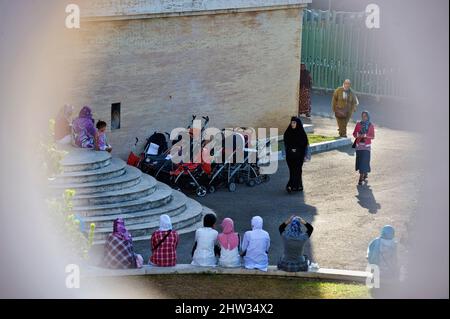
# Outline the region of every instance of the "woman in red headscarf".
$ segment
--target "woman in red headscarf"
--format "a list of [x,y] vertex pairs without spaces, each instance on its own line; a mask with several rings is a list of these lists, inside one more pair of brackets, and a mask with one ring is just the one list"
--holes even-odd
[[240,247],[240,239],[239,234],[234,232],[234,224],[233,220],[229,218],[225,218],[222,223],[223,232],[218,235],[218,241],[220,245],[220,253],[219,266],[224,267],[232,268],[241,266],[241,260],[239,251]]

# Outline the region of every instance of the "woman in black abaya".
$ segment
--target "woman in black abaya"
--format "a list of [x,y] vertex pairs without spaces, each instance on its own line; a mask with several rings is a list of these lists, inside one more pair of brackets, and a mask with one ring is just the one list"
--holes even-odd
[[302,121],[297,117],[292,117],[290,126],[289,126],[284,134],[284,141],[286,153],[286,159],[290,174],[290,178],[286,188],[287,192],[290,193],[294,191],[303,191],[302,173],[302,169],[308,144],[308,138],[303,126]]

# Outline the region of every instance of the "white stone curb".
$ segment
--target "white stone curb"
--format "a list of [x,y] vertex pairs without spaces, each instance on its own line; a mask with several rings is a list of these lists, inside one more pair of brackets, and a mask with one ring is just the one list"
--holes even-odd
[[242,268],[199,267],[186,264],[181,264],[174,267],[156,267],[147,265],[140,269],[114,270],[95,267],[90,267],[81,272],[81,275],[86,278],[93,277],[115,277],[138,276],[165,275],[182,275],[205,274],[234,275],[249,275],[264,276],[287,277],[306,278],[311,279],[332,280],[358,282],[365,283],[368,278],[372,278],[372,274],[364,271],[357,271],[321,268],[321,269],[305,272],[290,273],[278,270],[276,266],[270,266],[267,272],[256,270],[249,270]]
[[[352,140],[349,138],[341,138],[336,140],[323,142],[310,145],[312,155],[313,154],[315,154],[332,150],[351,145],[353,144]],[[276,153],[278,156],[278,160],[284,160],[285,158],[283,151],[279,151]]]

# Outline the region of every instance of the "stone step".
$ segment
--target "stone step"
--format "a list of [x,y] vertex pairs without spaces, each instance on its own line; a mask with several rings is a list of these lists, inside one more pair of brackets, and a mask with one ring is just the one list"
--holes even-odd
[[69,172],[88,171],[93,170],[100,169],[107,166],[111,164],[111,154],[107,152],[99,152],[91,150],[72,147],[70,146],[66,146],[61,148],[68,153],[61,162],[64,172]]
[[142,175],[140,183],[132,187],[125,188],[118,190],[99,193],[84,195],[75,196],[73,200],[73,204],[75,207],[82,206],[88,206],[110,204],[121,202],[132,201],[144,197],[151,195],[156,190],[157,182],[154,178],[148,175]]
[[139,169],[129,166],[125,166],[125,174],[115,178],[106,180],[97,181],[86,183],[69,183],[65,184],[59,183],[50,183],[49,188],[54,191],[61,193],[67,189],[74,189],[77,195],[93,194],[98,193],[120,190],[126,188],[135,186],[141,182],[142,173]]
[[111,215],[128,213],[146,210],[162,206],[168,203],[172,198],[173,189],[166,185],[158,182],[157,188],[153,193],[145,197],[140,198],[136,200],[123,202],[117,202],[110,204],[87,206],[79,206],[73,208],[73,212],[81,217],[92,216]]
[[172,195],[172,200],[164,206],[143,211],[130,213],[111,215],[98,216],[86,217],[81,220],[85,225],[85,229],[89,229],[89,225],[93,222],[96,226],[96,228],[111,228],[115,219],[120,218],[124,219],[127,226],[138,224],[154,222],[159,220],[159,216],[165,214],[174,217],[184,212],[186,208],[186,204],[188,199],[183,193],[174,191]]
[[[175,230],[180,231],[193,225],[201,221],[203,217],[203,209],[202,205],[192,199],[188,198],[186,205],[186,209],[183,213],[176,216],[172,219],[172,224]],[[153,222],[147,223],[138,224],[127,226],[128,231],[130,232],[132,236],[134,241],[143,240],[146,238],[150,238],[151,234],[159,228],[159,220]],[[94,245],[103,244],[108,236],[112,231],[112,224],[110,227],[102,228],[96,228],[96,231],[94,235]]]
[[63,173],[57,177],[57,182],[64,184],[74,184],[87,183],[115,178],[125,174],[125,170],[126,164],[123,160],[116,158],[111,160],[110,165],[98,169],[86,171],[66,172]]

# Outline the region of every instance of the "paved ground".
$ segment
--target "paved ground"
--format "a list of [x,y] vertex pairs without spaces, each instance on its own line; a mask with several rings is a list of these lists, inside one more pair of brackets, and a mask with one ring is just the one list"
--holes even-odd
[[[284,190],[288,175],[288,170],[284,161],[279,162],[279,169],[269,183],[253,188],[240,184],[237,193],[231,193],[223,189],[198,201],[215,210],[220,220],[226,217],[234,218],[237,231],[242,234],[250,228],[250,218],[258,214],[264,218],[265,228],[273,238],[270,253],[270,264],[276,264],[282,252],[281,239],[277,230],[280,223],[293,214],[300,215],[314,225],[315,229],[307,253],[322,267],[360,270],[366,267],[365,257],[367,246],[370,240],[378,235],[380,228],[386,224],[392,224],[397,230],[401,251],[406,250],[403,246],[407,238],[408,223],[416,205],[417,184],[420,172],[415,168],[418,153],[415,149],[418,137],[412,133],[379,127],[376,133],[377,137],[373,147],[372,171],[368,185],[357,187],[358,177],[354,170],[355,154],[351,147],[315,155],[312,161],[304,166],[305,194],[287,195]],[[337,135],[334,119],[314,115],[312,121],[316,126],[316,133]],[[179,263],[189,263],[194,234],[182,235],[178,253]],[[149,242],[136,243],[136,250],[148,258],[149,252]]]

